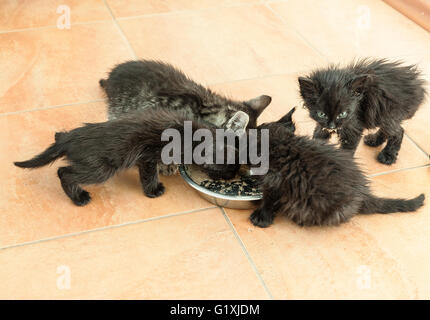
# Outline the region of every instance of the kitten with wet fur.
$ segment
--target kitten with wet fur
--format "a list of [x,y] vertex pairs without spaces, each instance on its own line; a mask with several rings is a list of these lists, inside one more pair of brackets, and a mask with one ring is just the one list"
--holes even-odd
[[389,165],[395,162],[401,146],[404,131],[401,125],[402,121],[413,117],[418,108],[423,102],[426,92],[424,87],[425,83],[415,65],[405,67],[398,61],[390,62],[385,59],[374,60],[368,59],[362,59],[344,67],[334,66],[316,70],[306,77],[298,77],[300,93],[312,119],[318,123],[314,132],[314,138],[328,140],[334,131],[338,134],[342,148],[355,152],[362,135],[364,129],[380,128],[376,133],[367,135],[364,140],[365,145],[376,147],[387,141],[386,145],[377,157],[379,162]]
[[269,170],[267,174],[258,178],[263,194],[263,199],[259,206],[250,217],[253,224],[260,227],[267,227],[272,224],[275,215],[282,214],[300,226],[327,225],[337,225],[347,221],[356,214],[386,213],[415,211],[423,205],[424,193],[411,200],[382,198],[373,195],[368,187],[369,182],[351,156],[350,152],[338,148],[321,140],[313,140],[306,137],[294,136],[295,127],[291,117],[294,109],[277,122],[261,124],[258,129],[269,129],[269,145],[270,155]]
[[[67,132],[60,132],[55,134],[55,142],[42,153],[27,161],[13,163],[18,167],[25,168],[35,168],[44,166],[64,156],[67,160],[68,166],[58,168],[58,175],[65,194],[78,206],[86,205],[91,199],[89,193],[80,185],[98,184],[106,181],[119,171],[137,166],[139,170],[140,181],[146,196],[151,197],[158,197],[164,193],[164,185],[159,181],[157,165],[160,161],[162,148],[170,141],[161,141],[161,135],[166,128],[178,130],[184,140],[184,121],[189,120],[185,112],[165,109],[155,109],[151,108],[131,117],[99,123],[87,124]],[[240,165],[203,163],[199,165],[212,179],[230,179],[234,177],[239,169]],[[238,133],[244,132],[249,117],[243,111],[237,111],[226,124],[226,128]],[[192,123],[192,131],[199,129],[209,129],[215,137],[215,127],[203,121],[195,120]],[[214,153],[216,147],[213,143]]]
[[[108,119],[116,119],[127,117],[130,113],[141,111],[151,107],[181,110],[187,114],[187,120],[202,119],[218,127],[222,128],[233,115],[239,111],[245,112],[249,117],[248,128],[255,128],[257,119],[262,112],[271,102],[271,97],[263,95],[247,101],[238,101],[227,98],[195,82],[186,76],[183,72],[169,64],[158,61],[148,60],[127,61],[114,67],[109,74],[107,79],[101,79],[99,83],[106,93],[108,105]],[[178,166],[168,166],[160,165],[160,172],[165,175],[170,175],[176,172]]]

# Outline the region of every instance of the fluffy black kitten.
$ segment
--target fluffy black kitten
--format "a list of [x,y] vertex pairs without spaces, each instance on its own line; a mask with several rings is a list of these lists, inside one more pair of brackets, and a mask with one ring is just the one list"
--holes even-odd
[[403,139],[403,129],[400,124],[403,120],[412,118],[425,97],[424,80],[420,78],[420,74],[415,66],[401,66],[401,62],[390,62],[385,59],[378,60],[362,59],[343,68],[333,66],[315,71],[306,77],[299,77],[300,92],[310,115],[317,123],[314,133],[314,138],[328,139],[335,130],[339,136],[342,148],[355,152],[362,135],[363,129],[379,128],[378,132],[366,136],[364,142],[369,146],[376,147],[387,141],[385,148],[380,152],[377,158],[380,163],[391,164],[395,162]]
[[242,111],[249,115],[249,128],[255,128],[257,118],[261,113],[271,102],[271,97],[263,95],[248,101],[234,101],[214,92],[190,79],[181,71],[169,64],[158,61],[148,60],[139,60],[137,61],[130,61],[117,65],[110,73],[106,80],[100,80],[100,85],[105,90],[108,100],[108,113],[109,119],[121,118],[134,111],[140,111],[150,107],[163,107],[171,109],[186,111],[189,115],[189,120],[200,118],[219,127],[223,127],[236,111]]
[[[183,140],[184,134],[184,123],[188,118],[184,112],[162,109],[149,109],[144,111],[138,116],[100,123],[88,124],[67,132],[60,132],[55,134],[55,143],[42,153],[27,161],[21,162],[14,162],[16,166],[24,168],[34,168],[46,165],[61,157],[66,157],[70,165],[58,168],[58,174],[64,191],[76,205],[82,206],[90,201],[90,194],[79,186],[84,185],[101,183],[112,177],[116,172],[135,166],[139,168],[140,181],[146,196],[151,197],[157,197],[163,194],[164,186],[159,181],[157,169],[157,164],[161,158],[161,152],[163,148],[169,141],[161,141],[162,132],[167,128],[179,130]],[[241,165],[202,164],[201,167],[214,179],[229,179],[233,178]],[[247,120],[247,115],[239,111],[230,120],[226,126],[236,132],[245,130]],[[204,128],[212,131],[215,137],[215,127],[204,122],[195,120],[191,123],[193,132],[198,129]],[[213,146],[215,153],[215,144]]]
[[337,225],[348,220],[356,214],[404,212],[414,211],[423,205],[424,193],[411,200],[379,198],[371,194],[368,185],[368,181],[351,157],[350,153],[320,140],[312,140],[306,137],[294,136],[293,132],[295,127],[291,119],[294,110],[277,122],[262,124],[259,128],[269,129],[270,153],[269,172],[264,176],[260,177],[260,181],[263,192],[263,199],[260,206],[253,212],[250,218],[253,224],[260,227],[268,227],[277,213],[284,214],[290,219],[301,226],[324,225]]
[[[248,128],[255,128],[257,119],[261,112],[271,103],[271,97],[263,95],[248,101],[237,101],[229,99],[206,88],[190,79],[181,71],[169,64],[151,60],[141,60],[137,61],[130,61],[120,64],[113,68],[106,80],[100,80],[101,87],[105,90],[108,100],[108,119],[118,119],[127,116],[131,113],[144,110],[151,107],[164,108],[186,111],[188,120],[202,119],[218,127],[222,128],[237,111],[244,111],[249,117]],[[166,176],[176,172],[176,166],[168,166],[160,165],[160,172]]]

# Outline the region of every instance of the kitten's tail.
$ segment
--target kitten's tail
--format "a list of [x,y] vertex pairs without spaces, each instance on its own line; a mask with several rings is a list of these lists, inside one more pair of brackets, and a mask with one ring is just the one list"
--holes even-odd
[[360,213],[364,214],[373,213],[383,213],[406,212],[411,212],[415,211],[422,206],[425,198],[424,194],[420,194],[420,195],[414,198],[409,200],[403,199],[396,199],[382,198],[376,197],[372,195],[368,195],[366,200],[364,201],[360,210]]
[[[29,160],[20,162],[14,162],[15,165],[22,168],[35,168],[43,166],[48,164],[52,162],[58,158],[64,156],[65,152],[64,145],[56,142],[47,149],[42,153]],[[62,135],[61,134],[56,134],[56,138],[58,138],[58,135]]]

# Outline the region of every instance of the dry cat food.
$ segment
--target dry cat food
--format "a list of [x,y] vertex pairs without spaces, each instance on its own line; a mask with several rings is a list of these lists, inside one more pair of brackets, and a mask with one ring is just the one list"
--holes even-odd
[[208,177],[207,174],[202,171],[197,167],[193,166],[186,166],[185,169],[188,175],[194,182],[208,190],[216,193],[224,195],[237,196],[261,196],[261,192],[257,185],[257,179],[254,177],[244,175],[241,171],[235,178],[228,180],[213,180]]

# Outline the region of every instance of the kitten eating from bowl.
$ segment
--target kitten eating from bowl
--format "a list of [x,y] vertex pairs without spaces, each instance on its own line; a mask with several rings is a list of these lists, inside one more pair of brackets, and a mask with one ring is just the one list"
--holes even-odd
[[[60,167],[57,172],[62,187],[66,195],[72,200],[75,205],[83,206],[90,202],[91,198],[89,193],[81,187],[84,185],[104,183],[119,171],[137,166],[139,170],[139,177],[144,193],[148,197],[154,198],[162,195],[165,190],[164,186],[159,180],[157,165],[160,161],[164,149],[170,142],[161,138],[167,129],[177,131],[179,138],[179,158],[184,158],[185,151],[181,147],[181,137],[185,140],[186,123],[189,116],[183,111],[149,108],[137,114],[134,114],[127,118],[98,123],[87,124],[67,132],[61,132],[55,133],[55,142],[43,152],[29,160],[14,163],[17,167],[26,168],[38,168],[49,164],[60,158],[65,157],[68,162],[67,166]],[[198,164],[213,179],[229,179],[235,176],[239,166],[225,163],[204,162]],[[226,128],[239,133],[243,132],[249,120],[247,114],[238,110],[226,124]],[[219,129],[203,121],[195,120],[191,123],[191,133],[202,130],[212,133]],[[215,149],[215,144],[211,143],[208,148]]]
[[373,195],[369,188],[369,182],[358,166],[349,152],[335,147],[320,140],[312,140],[307,137],[294,135],[295,127],[291,117],[294,107],[288,114],[278,121],[260,125],[259,129],[268,128],[270,133],[270,164],[268,174],[259,177],[259,183],[264,196],[260,205],[252,214],[250,218],[253,224],[260,227],[267,227],[272,224],[275,215],[281,214],[301,226],[327,225],[337,225],[347,221],[357,214],[408,212],[415,211],[423,205],[424,193],[410,200],[384,198]]

